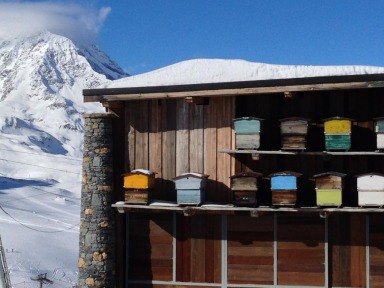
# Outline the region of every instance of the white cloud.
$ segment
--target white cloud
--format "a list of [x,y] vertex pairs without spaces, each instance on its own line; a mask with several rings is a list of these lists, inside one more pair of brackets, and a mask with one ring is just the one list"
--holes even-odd
[[66,4],[62,2],[28,2],[0,1],[0,38],[8,38],[21,35],[29,35],[45,30],[68,37],[74,41],[91,42],[95,42],[99,31],[101,27],[111,10],[108,6],[98,9],[88,7],[75,4]]

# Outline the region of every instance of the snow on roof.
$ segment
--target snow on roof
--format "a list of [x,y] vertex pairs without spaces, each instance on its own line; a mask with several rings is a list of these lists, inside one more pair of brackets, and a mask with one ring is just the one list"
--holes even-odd
[[159,69],[150,72],[128,77],[113,81],[102,88],[146,87],[151,86],[161,86],[228,82],[264,80],[315,77],[372,74],[379,74],[384,73],[384,67],[370,66],[316,66],[294,65],[279,65],[251,62],[243,60],[203,59],[196,59],[181,62]]

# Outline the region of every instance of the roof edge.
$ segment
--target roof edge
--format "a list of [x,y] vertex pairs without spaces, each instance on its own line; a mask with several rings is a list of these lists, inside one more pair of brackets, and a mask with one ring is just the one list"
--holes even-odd
[[369,88],[380,87],[384,87],[384,74],[359,74],[355,75],[348,75],[326,76],[315,77],[295,78],[256,80],[228,82],[201,83],[193,84],[181,84],[175,85],[153,86],[126,87],[118,88],[107,88],[83,89],[83,95],[88,102],[91,102],[103,100],[109,100],[107,96],[126,95],[164,94],[171,93],[191,92],[200,91],[212,91],[225,90],[242,89],[278,87],[301,86],[329,84],[354,83],[369,83]]

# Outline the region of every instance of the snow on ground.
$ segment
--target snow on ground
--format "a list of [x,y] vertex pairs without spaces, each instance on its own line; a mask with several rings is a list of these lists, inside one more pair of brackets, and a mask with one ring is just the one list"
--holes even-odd
[[77,282],[77,271],[80,207],[81,171],[81,158],[75,158],[67,157],[56,154],[40,153],[21,151],[19,147],[17,151],[0,148],[0,192],[2,201],[0,203],[0,231],[13,287],[37,287],[38,283],[30,278],[36,278],[38,274],[47,273],[47,278],[55,282],[49,287],[73,287]]
[[326,76],[372,74],[384,73],[384,67],[366,66],[316,66],[294,65],[277,65],[253,62],[249,62],[244,60],[204,59],[196,59],[181,62],[143,74],[119,79],[105,85],[105,88],[139,87],[148,86],[181,85],[188,84],[211,83],[227,82],[261,80],[297,78]]

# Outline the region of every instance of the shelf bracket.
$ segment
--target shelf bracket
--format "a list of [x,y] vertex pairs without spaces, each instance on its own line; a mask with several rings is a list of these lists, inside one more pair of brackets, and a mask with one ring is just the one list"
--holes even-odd
[[194,215],[196,211],[191,207],[185,207],[187,208],[183,209],[183,212],[184,216],[192,216]]
[[261,155],[258,153],[253,153],[251,154],[252,160],[260,160],[261,159]]

